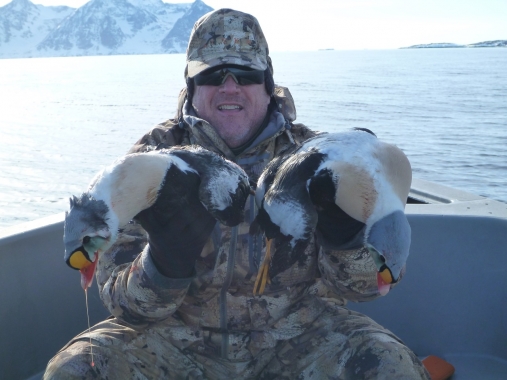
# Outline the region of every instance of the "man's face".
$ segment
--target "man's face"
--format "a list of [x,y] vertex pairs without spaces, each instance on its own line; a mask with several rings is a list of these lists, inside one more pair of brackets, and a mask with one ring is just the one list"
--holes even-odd
[[268,106],[270,102],[270,97],[267,93],[264,84],[260,84],[238,85],[231,76],[228,76],[223,84],[216,86],[207,85],[199,86],[195,86],[192,102],[194,109],[199,117],[209,122],[216,130],[229,147],[234,148],[240,146],[249,140],[254,134],[260,126],[266,115]]

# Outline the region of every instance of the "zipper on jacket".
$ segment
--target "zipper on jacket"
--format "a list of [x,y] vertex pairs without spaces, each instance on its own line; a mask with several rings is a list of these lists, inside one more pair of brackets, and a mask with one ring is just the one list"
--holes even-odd
[[[251,276],[258,271],[260,263],[262,246],[262,235],[251,235],[249,232],[248,237],[248,249],[249,269],[248,276]],[[257,206],[255,202],[255,198],[251,195],[249,197],[250,201],[249,220],[249,226],[253,223],[258,211]]]
[[238,226],[234,226],[231,231],[231,236],[229,254],[227,260],[227,269],[225,279],[220,292],[219,308],[220,310],[220,328],[222,332],[221,352],[221,356],[224,360],[228,358],[229,336],[227,329],[228,328],[227,323],[228,316],[227,311],[227,294],[230,284],[231,284],[234,271],[238,230]]

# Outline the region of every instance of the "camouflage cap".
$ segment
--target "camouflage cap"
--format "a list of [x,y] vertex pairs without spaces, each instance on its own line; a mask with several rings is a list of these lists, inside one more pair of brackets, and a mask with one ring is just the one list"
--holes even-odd
[[259,70],[264,70],[268,67],[272,69],[268,45],[259,23],[256,18],[249,14],[230,9],[220,9],[206,14],[195,23],[190,37],[186,55],[187,66],[185,70],[185,77],[192,77],[211,67],[226,64],[232,64],[246,66]]

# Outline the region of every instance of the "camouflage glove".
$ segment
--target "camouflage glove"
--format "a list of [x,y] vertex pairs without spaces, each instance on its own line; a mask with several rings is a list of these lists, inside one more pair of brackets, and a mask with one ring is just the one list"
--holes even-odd
[[177,176],[187,176],[184,181],[179,178],[167,178],[166,181],[170,181],[172,185],[163,187],[155,203],[149,208],[139,213],[135,218],[148,233],[149,253],[160,273],[170,278],[186,278],[193,275],[195,263],[208,239],[216,223],[215,218],[208,212],[199,199],[198,194],[200,179],[195,173],[179,174]]

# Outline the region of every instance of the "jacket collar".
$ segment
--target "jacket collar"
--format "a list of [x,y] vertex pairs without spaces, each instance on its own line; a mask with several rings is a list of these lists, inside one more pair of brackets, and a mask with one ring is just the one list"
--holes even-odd
[[244,155],[252,151],[264,142],[275,138],[286,130],[290,128],[290,124],[286,120],[282,114],[276,110],[270,112],[268,124],[252,143],[240,154],[237,157],[219,135],[215,128],[206,121],[198,117],[190,103],[186,100],[182,109],[182,117],[189,132],[191,143],[201,145],[222,155],[232,161],[236,162]]

